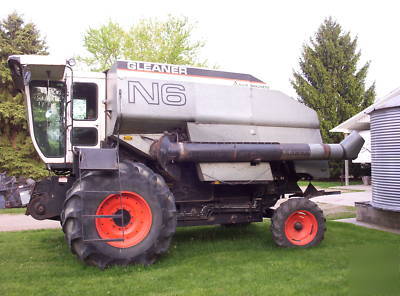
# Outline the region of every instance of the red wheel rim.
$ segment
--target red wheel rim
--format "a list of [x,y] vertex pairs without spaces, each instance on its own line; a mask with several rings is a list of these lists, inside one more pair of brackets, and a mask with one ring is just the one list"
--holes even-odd
[[106,197],[99,206],[95,215],[120,215],[124,218],[96,218],[96,228],[99,235],[102,239],[125,239],[122,241],[117,241],[107,242],[109,245],[120,248],[127,248],[138,244],[145,239],[149,232],[152,224],[152,212],[147,202],[137,193],[124,191],[120,194],[112,194]]
[[290,215],[287,219],[285,223],[285,234],[287,238],[292,244],[297,245],[306,245],[311,242],[316,236],[318,229],[318,223],[316,218],[313,214],[308,211],[302,210],[298,210]]

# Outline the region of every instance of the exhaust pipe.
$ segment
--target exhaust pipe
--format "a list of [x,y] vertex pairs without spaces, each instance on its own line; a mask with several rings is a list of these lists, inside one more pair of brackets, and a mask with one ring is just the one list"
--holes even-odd
[[167,135],[162,136],[157,142],[153,143],[150,149],[150,155],[164,165],[168,162],[248,162],[271,161],[296,160],[331,160],[356,159],[365,141],[357,132],[353,132],[339,144],[296,144],[262,143],[239,143],[175,142]]

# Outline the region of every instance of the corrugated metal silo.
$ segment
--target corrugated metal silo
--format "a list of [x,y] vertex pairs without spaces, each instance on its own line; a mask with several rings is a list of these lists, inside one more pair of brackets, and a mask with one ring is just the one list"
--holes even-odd
[[400,211],[400,106],[395,104],[389,104],[389,106],[381,106],[384,108],[375,110],[370,113],[371,131],[372,165],[372,206],[376,208],[393,211]]

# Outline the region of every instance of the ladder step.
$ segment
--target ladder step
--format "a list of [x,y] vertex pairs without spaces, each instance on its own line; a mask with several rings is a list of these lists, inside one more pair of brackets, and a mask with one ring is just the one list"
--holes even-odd
[[85,242],[111,242],[124,241],[124,239],[122,238],[118,238],[114,239],[90,239],[82,240]]
[[117,148],[79,148],[79,170],[103,170],[114,171],[119,169],[118,150]]
[[122,219],[124,217],[121,215],[82,215],[82,217],[88,217],[103,218],[118,218]]

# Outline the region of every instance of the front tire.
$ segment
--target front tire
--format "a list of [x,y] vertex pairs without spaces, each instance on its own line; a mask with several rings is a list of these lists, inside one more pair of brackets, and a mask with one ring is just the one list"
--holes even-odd
[[322,210],[313,202],[305,198],[293,198],[279,205],[271,219],[271,226],[272,238],[277,245],[281,247],[300,247],[305,248],[315,246],[319,244],[323,240],[326,229],[325,219]]
[[[111,265],[121,265],[136,264],[149,265],[155,262],[158,257],[167,251],[172,237],[175,232],[177,222],[174,198],[163,178],[141,163],[129,162],[121,162],[120,167],[120,180],[118,180],[118,172],[89,172],[82,176],[81,182],[77,181],[68,193],[62,214],[62,227],[65,234],[65,238],[72,252],[81,260],[87,264],[96,266],[103,269]],[[83,195],[82,188],[87,192],[95,191],[99,193],[89,201]],[[119,194],[109,194],[101,192],[111,191],[111,188],[118,188],[121,183],[121,199]],[[95,218],[89,215],[119,215],[124,218]],[[123,241],[115,240],[122,237]],[[105,241],[110,239],[115,241]]]

